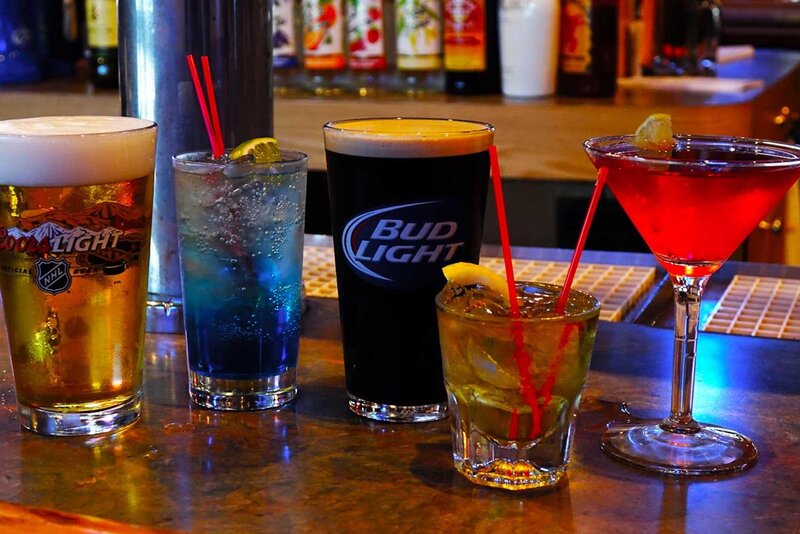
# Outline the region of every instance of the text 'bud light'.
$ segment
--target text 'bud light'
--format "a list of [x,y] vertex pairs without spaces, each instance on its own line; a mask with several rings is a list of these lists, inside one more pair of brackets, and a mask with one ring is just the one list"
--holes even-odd
[[378,285],[404,287],[420,287],[432,284],[442,279],[441,267],[464,259],[464,248],[467,230],[459,226],[458,221],[463,219],[463,208],[459,202],[447,199],[404,204],[379,208],[356,215],[347,222],[342,233],[343,252],[348,263],[359,277]]

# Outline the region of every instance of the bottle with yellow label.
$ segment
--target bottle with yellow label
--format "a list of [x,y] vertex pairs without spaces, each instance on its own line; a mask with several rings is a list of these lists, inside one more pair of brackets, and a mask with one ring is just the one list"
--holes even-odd
[[445,84],[447,93],[460,95],[497,94],[501,92],[498,34],[498,0],[444,0],[444,53],[446,77]]
[[96,87],[105,87],[114,88],[118,87],[119,74],[118,69],[118,36],[116,0],[85,0],[86,37],[87,45],[85,54],[90,64],[90,76],[93,83]]
[[443,91],[444,78],[443,74],[442,33],[443,22],[441,0],[395,0],[395,28],[398,78],[397,89],[408,96],[422,96],[429,93],[439,93]]

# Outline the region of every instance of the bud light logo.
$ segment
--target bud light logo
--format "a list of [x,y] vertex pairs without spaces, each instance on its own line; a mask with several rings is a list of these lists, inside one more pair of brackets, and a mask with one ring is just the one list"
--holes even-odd
[[35,264],[35,284],[43,291],[55,295],[67,291],[71,285],[70,264],[65,259],[51,260],[38,259]]
[[468,229],[463,227],[463,210],[460,204],[441,200],[436,200],[380,208],[356,215],[345,225],[342,237],[343,252],[347,261],[359,277],[378,285],[393,287],[421,287],[432,284],[442,279],[441,269],[444,265],[465,259],[465,246]]

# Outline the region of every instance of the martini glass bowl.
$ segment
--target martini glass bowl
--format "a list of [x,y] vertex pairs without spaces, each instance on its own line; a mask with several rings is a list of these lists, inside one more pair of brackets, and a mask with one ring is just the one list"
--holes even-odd
[[592,138],[584,143],[584,149],[597,169],[606,168],[608,185],[657,259],[669,274],[674,288],[675,318],[671,412],[665,419],[610,424],[602,439],[602,449],[615,458],[644,469],[675,475],[705,475],[739,471],[752,466],[757,460],[757,449],[750,439],[734,431],[694,421],[692,414],[697,340],[701,296],[709,279],[800,177],[800,147],[747,138],[675,135],[672,153],[647,152],[635,147],[633,136]]

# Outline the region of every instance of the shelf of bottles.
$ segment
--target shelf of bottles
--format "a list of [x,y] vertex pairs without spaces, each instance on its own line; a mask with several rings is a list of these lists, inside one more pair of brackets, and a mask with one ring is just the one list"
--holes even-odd
[[388,94],[418,96],[440,93],[459,95],[503,94],[513,97],[538,97],[557,93],[581,96],[611,96],[615,90],[617,33],[616,0],[466,0],[275,0],[273,7],[273,74],[275,93],[281,95],[337,96],[346,94],[364,96]]
[[[456,95],[493,95],[526,98],[556,94],[583,97],[613,97],[618,76],[639,74],[644,63],[649,73],[676,75],[714,75],[716,47],[720,31],[719,0],[416,0],[274,0],[272,16],[273,80],[276,95],[367,96],[391,94],[415,97],[441,93]],[[67,75],[80,56],[95,87],[117,87],[117,25],[116,0],[56,0],[50,1],[0,3],[0,83],[30,82],[45,77]]]

